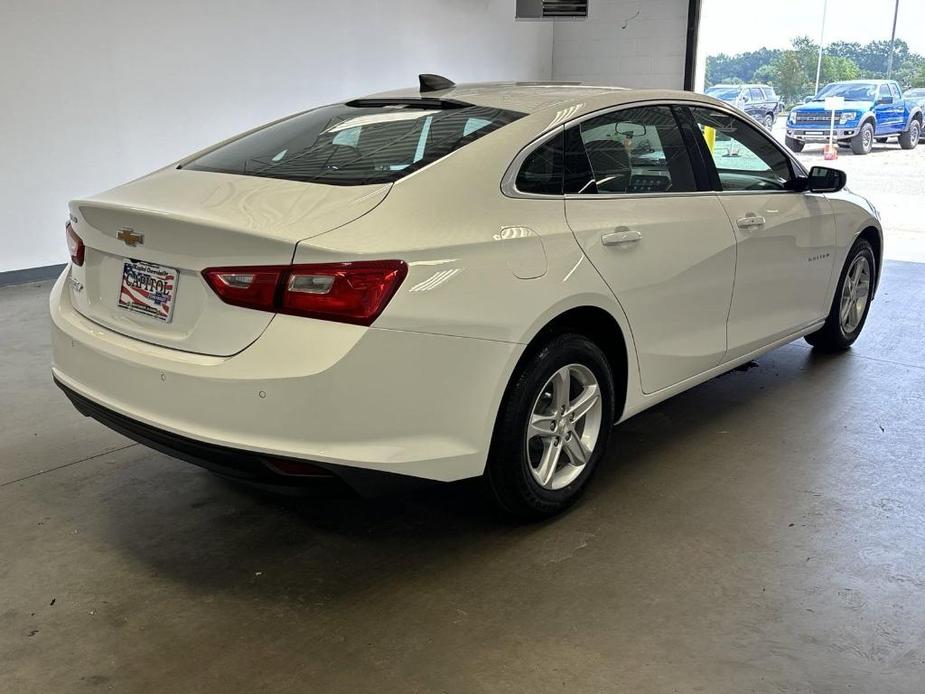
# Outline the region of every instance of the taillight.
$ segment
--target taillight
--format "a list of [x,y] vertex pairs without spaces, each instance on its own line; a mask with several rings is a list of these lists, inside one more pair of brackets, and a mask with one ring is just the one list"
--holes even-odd
[[407,265],[401,260],[383,260],[305,265],[208,268],[202,273],[209,285],[225,303],[260,310],[365,325],[370,325],[381,313],[400,285],[407,273]]
[[85,252],[85,247],[83,241],[75,232],[70,222],[66,223],[66,238],[71,260],[75,266],[82,266],[84,262]]

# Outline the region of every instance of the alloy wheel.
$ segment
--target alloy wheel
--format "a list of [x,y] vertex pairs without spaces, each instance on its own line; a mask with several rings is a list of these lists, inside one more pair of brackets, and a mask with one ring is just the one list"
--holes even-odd
[[867,303],[869,299],[871,271],[868,259],[865,255],[858,255],[852,263],[845,278],[842,290],[839,315],[841,329],[845,335],[849,335],[857,329],[863,318]]
[[591,458],[601,431],[603,404],[600,386],[593,372],[585,366],[577,363],[559,368],[548,380],[539,393],[532,408],[526,434],[526,449],[527,461],[534,480],[543,488],[549,490],[561,489],[576,480]]

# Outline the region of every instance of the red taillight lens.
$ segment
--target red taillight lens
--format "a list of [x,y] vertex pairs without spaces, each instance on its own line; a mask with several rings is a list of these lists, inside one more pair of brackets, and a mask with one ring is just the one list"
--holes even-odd
[[370,325],[381,313],[407,274],[407,265],[401,260],[384,260],[309,265],[211,268],[203,271],[204,278],[220,298],[227,303],[260,310],[366,325]]
[[207,282],[220,298],[227,303],[259,310],[275,311],[276,295],[280,280],[285,271],[283,267],[271,266],[269,267],[229,268],[204,269],[203,274]]
[[66,236],[68,248],[72,263],[77,266],[82,266],[84,262],[85,252],[85,247],[83,241],[75,232],[70,222],[66,223]]

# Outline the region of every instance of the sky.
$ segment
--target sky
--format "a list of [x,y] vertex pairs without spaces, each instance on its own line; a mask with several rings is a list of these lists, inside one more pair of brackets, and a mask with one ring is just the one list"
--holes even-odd
[[[800,35],[807,35],[818,42],[822,24],[823,0],[703,0],[699,47],[709,55],[719,53],[734,54],[763,48],[789,48],[791,38]],[[866,43],[873,40],[889,40],[891,35],[895,0],[828,0],[828,6],[824,42],[843,41]],[[899,12],[896,37],[906,41],[914,52],[925,55],[925,0],[899,0]]]

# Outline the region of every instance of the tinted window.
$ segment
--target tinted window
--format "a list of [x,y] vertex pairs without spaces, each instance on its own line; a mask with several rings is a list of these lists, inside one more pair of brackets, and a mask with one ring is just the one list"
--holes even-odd
[[892,97],[897,101],[901,99],[901,92],[896,84],[891,84],[889,85]]
[[756,88],[752,88],[750,91],[750,97],[752,101],[761,101],[765,100],[764,94],[761,89]]
[[882,99],[890,98],[891,94],[888,85],[884,84],[879,87],[879,98]]
[[516,179],[516,187],[519,192],[552,195],[561,195],[563,191],[563,135],[559,133],[532,151],[524,161]]
[[585,121],[569,129],[566,140],[566,193],[626,193],[691,192],[697,189],[691,162],[677,123],[669,107],[659,106],[621,110]]
[[296,180],[338,185],[356,185],[394,181],[521,117],[521,113],[499,109],[475,106],[445,109],[427,109],[397,105],[389,106],[356,107],[340,104],[319,108],[287,119],[215,149],[184,166],[189,169]]
[[766,135],[736,117],[717,111],[701,108],[691,108],[691,112],[702,133],[715,165],[724,191],[756,190],[784,190],[793,176],[789,159]]

